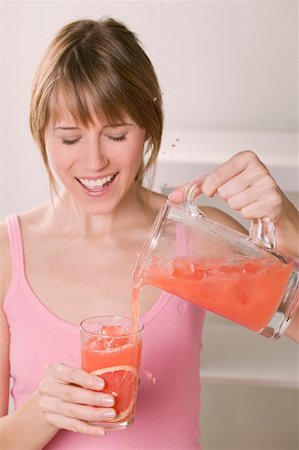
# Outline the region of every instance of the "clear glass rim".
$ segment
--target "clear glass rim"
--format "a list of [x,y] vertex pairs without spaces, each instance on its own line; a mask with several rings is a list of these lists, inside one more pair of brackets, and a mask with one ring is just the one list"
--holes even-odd
[[[105,324],[105,318],[106,320],[113,319],[122,319],[129,320],[132,324],[132,318],[128,316],[103,315],[95,315],[97,316],[92,316],[84,319],[80,322],[79,327],[81,332],[87,333],[91,335],[99,335],[99,333],[94,331],[87,330],[83,325],[89,321],[96,320],[100,319],[103,323],[104,326]],[[129,337],[136,336],[142,333],[144,329],[144,324],[140,321],[138,321],[138,326],[137,331],[133,333],[123,334],[119,336],[114,336],[116,335],[110,334],[100,335],[102,339],[103,338],[111,338],[113,337],[114,339],[119,338]]]

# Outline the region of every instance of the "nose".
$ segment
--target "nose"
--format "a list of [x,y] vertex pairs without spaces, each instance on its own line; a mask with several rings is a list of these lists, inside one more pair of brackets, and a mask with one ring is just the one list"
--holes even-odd
[[85,161],[86,169],[87,169],[91,171],[95,171],[95,172],[103,169],[107,167],[109,163],[109,159],[104,150],[103,151],[103,146],[101,144],[98,139],[94,139],[93,141],[89,143],[88,147],[86,148],[85,157]]

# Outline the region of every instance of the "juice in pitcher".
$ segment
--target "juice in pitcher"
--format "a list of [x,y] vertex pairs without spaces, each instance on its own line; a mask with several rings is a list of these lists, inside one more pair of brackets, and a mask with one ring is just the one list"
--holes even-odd
[[150,263],[144,272],[142,278],[139,282],[140,285],[150,284],[190,301],[201,307],[218,314],[246,327],[258,332],[269,323],[279,304],[284,294],[286,284],[292,270],[292,264],[285,265],[275,260],[267,258],[254,259],[242,255],[231,258],[214,258],[190,259],[186,257],[178,257],[171,260],[165,260],[161,257],[153,257]]

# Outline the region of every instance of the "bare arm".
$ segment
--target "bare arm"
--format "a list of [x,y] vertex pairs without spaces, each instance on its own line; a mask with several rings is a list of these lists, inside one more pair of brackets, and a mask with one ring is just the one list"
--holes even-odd
[[22,448],[24,450],[41,450],[51,439],[57,433],[58,429],[47,423],[38,405],[38,395],[36,392],[25,404],[15,411],[8,415],[3,416],[0,420],[0,448],[8,450],[18,450]]
[[96,436],[104,436],[105,432],[102,427],[90,425],[87,421],[98,421],[107,420],[103,414],[112,409],[103,407],[103,399],[108,396],[98,391],[104,387],[102,381],[99,377],[87,373],[80,369],[76,369],[60,364],[52,364],[46,368],[43,379],[39,387],[23,405],[13,412],[0,418],[0,448],[7,450],[41,450],[55,435],[61,429]]

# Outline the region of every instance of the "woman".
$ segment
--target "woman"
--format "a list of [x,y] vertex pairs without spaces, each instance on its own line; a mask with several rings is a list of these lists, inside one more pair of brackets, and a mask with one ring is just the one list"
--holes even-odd
[[[163,122],[161,93],[153,67],[134,34],[122,24],[111,19],[97,21],[82,20],[67,25],[57,34],[41,62],[34,81],[30,115],[32,133],[40,148],[53,190],[52,200],[20,215],[9,217],[0,227],[1,344],[0,367],[0,447],[7,449],[113,449],[117,448],[144,449],[200,449],[198,420],[200,387],[198,377],[202,327],[204,314],[202,310],[167,293],[158,296],[154,288],[144,291],[140,302],[141,319],[145,326],[137,412],[134,425],[119,433],[108,433],[103,440],[104,430],[88,423],[95,420],[111,420],[115,415],[113,397],[102,392],[103,380],[80,369],[79,321],[88,316],[106,314],[129,315],[131,304],[130,294],[131,276],[139,251],[165,198],[141,186],[143,177],[153,167],[159,151]],[[280,190],[265,167],[253,152],[245,151],[236,155],[208,176],[203,187],[204,194],[213,196],[216,192],[245,217],[269,217],[276,221],[279,244],[291,253],[299,255],[292,245],[297,235],[297,211]],[[238,223],[221,211],[211,208],[203,208],[210,217],[243,232]],[[14,412],[8,415],[9,374],[13,380]],[[173,201],[180,201],[182,189],[171,193]],[[289,326],[288,333],[294,337],[296,330]],[[57,177],[62,187],[58,194]]]

